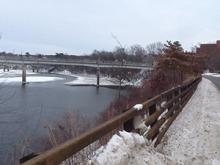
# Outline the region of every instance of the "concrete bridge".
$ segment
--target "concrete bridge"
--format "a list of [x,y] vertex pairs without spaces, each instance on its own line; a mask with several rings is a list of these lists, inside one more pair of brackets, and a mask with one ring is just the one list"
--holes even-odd
[[3,70],[5,71],[5,70],[9,71],[9,65],[22,65],[22,85],[25,85],[26,83],[26,65],[31,65],[34,72],[34,70],[38,71],[39,68],[37,66],[47,65],[60,66],[79,66],[96,68],[97,82],[97,87],[99,87],[100,81],[100,69],[102,68],[106,68],[125,69],[131,69],[142,70],[146,70],[149,72],[150,72],[154,69],[153,68],[145,64],[141,63],[127,63],[123,62],[121,63],[115,62],[109,63],[111,62],[100,62],[88,60],[87,61],[81,60],[74,60],[76,61],[70,60],[58,60],[40,59],[0,59],[0,64],[4,65],[3,66]]
[[66,60],[50,60],[40,59],[36,60],[30,59],[17,60],[13,60],[9,59],[9,60],[0,59],[0,64],[7,64],[26,65],[52,65],[71,66],[81,66],[97,68],[97,67],[102,68],[109,68],[128,69],[139,69],[152,70],[152,67],[142,63],[125,63],[111,62],[113,63],[107,62],[88,61],[78,60],[75,61],[71,60],[72,61]]

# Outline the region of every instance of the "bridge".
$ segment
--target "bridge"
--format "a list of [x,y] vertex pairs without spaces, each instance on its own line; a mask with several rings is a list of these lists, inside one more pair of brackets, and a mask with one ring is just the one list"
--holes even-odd
[[142,63],[125,63],[111,62],[113,63],[107,62],[100,62],[94,61],[74,60],[76,61],[70,60],[72,61],[66,60],[52,60],[36,59],[38,60],[28,59],[15,60],[9,59],[0,59],[0,64],[7,64],[26,65],[53,65],[72,66],[81,66],[97,68],[109,68],[128,69],[139,69],[152,70],[152,67]]
[[89,67],[96,68],[97,76],[97,87],[99,87],[100,81],[100,69],[103,68],[125,69],[147,70],[149,72],[150,72],[154,69],[153,68],[145,64],[141,63],[127,63],[123,62],[121,63],[115,62],[109,63],[111,62],[104,62],[89,60],[70,60],[72,61],[66,60],[55,60],[43,59],[39,58],[34,60],[35,59],[8,59],[4,58],[6,59],[0,59],[0,64],[4,65],[3,66],[4,71],[7,70],[9,71],[9,66],[7,65],[22,65],[22,84],[25,85],[26,83],[26,67],[27,65],[31,65],[33,69],[37,67],[36,66],[44,65],[63,66],[76,66]]

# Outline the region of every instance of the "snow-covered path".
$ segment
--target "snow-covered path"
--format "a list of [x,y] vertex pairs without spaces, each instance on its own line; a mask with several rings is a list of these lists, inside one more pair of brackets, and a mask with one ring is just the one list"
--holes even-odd
[[185,164],[211,164],[217,162],[220,164],[220,92],[212,82],[204,78],[203,78],[196,91],[181,113],[174,122],[169,129],[160,146],[162,154],[168,155],[181,161]]
[[99,149],[97,155],[89,162],[92,163],[102,165],[106,164],[121,165],[133,164],[140,165],[156,165],[154,164],[163,165],[174,165],[178,164],[185,165],[220,165],[220,92],[214,84],[209,80],[203,78],[193,96],[173,123],[165,135],[160,145],[155,149],[146,140],[144,143],[143,137],[139,135],[135,135],[134,133],[121,133],[119,135],[114,135],[107,145]]

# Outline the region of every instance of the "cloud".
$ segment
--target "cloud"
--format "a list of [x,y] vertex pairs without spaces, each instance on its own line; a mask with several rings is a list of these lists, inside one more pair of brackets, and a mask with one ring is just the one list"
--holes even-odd
[[110,50],[118,44],[111,38],[111,33],[114,33],[124,45],[140,44],[144,46],[153,42],[171,40],[179,40],[185,48],[189,49],[193,43],[212,41],[219,39],[219,31],[220,25],[217,20],[220,18],[220,13],[218,7],[220,3],[218,0],[201,1],[197,0],[187,0],[183,1],[173,0],[166,1],[160,0],[104,0],[91,0],[93,1],[83,0],[78,1],[76,0],[39,0],[35,1],[25,0],[1,0],[0,3],[0,31],[3,35],[3,39],[0,42],[0,50],[16,50],[24,52],[29,51],[42,53],[47,52],[51,54],[60,51],[67,52],[71,54],[91,53],[95,49],[103,49]]

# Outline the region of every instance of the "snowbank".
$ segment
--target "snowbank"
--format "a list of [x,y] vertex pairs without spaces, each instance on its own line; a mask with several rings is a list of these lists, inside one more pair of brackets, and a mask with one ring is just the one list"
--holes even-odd
[[52,72],[51,73],[57,74],[70,76],[74,76],[71,72],[67,70],[62,70],[64,71]]
[[156,152],[149,145],[147,148],[147,142],[144,137],[139,135],[139,134],[122,131],[123,132],[119,132],[119,135],[114,135],[108,143],[107,145],[97,150],[95,156],[90,160],[88,164],[103,165],[139,165],[150,164],[154,165],[159,164],[174,164],[175,161],[161,154]]
[[[89,74],[84,75],[76,74],[72,74],[72,76],[76,77],[76,80],[74,80],[70,82],[65,83],[65,85],[76,86],[80,86],[80,85],[84,86],[85,85],[96,86],[97,84],[97,79],[96,75],[87,75]],[[119,85],[119,84],[118,80],[114,79],[115,78],[104,77],[100,77],[100,86],[109,87],[118,87]],[[121,86],[123,87],[124,86],[128,86],[131,84],[124,82],[123,82]]]
[[[76,86],[96,86],[97,84],[97,79],[96,75],[92,74],[86,74],[88,73],[80,74],[74,74],[66,70],[58,72],[51,72],[53,73],[62,75],[66,75],[75,77],[76,79],[70,82],[65,83],[65,85]],[[100,86],[105,87],[119,87],[119,80],[115,79],[116,78],[106,77],[101,75],[100,78]],[[131,86],[140,86],[142,85],[142,81],[140,78],[140,80],[128,82],[127,81],[123,81],[121,85],[122,87]]]
[[[71,86],[78,85],[94,85],[94,87],[97,83],[97,78],[95,76],[91,76],[87,75],[86,76],[74,74],[71,75],[77,78],[75,79],[77,80],[74,80],[70,82],[64,83],[67,85],[73,85]],[[101,77],[100,80],[100,85],[103,86],[117,86],[115,85],[119,86],[118,85],[115,81],[114,83],[113,80],[109,78],[103,77]]]
[[[9,70],[9,72],[6,71],[5,73],[1,68],[0,73],[0,77],[5,76],[12,76],[21,75],[22,74],[22,70]],[[28,75],[35,75],[38,74],[31,71],[27,70],[26,73]]]
[[[22,70],[9,70],[9,72],[3,72],[1,69],[0,72],[0,83],[14,83],[21,82],[22,80],[22,76],[21,78],[22,72]],[[26,73],[27,74],[26,81],[31,83],[34,82],[47,82],[61,80],[64,78],[55,77],[51,77],[47,76],[46,77],[42,76],[38,76],[39,73],[35,73],[27,70]]]
[[205,73],[201,75],[207,76],[220,77],[220,74],[216,73]]
[[[26,78],[26,81],[31,83],[36,82],[34,83],[38,82],[36,83],[43,82],[48,82],[53,81],[62,80],[62,78],[56,77],[48,77],[38,76],[34,76],[30,77],[30,76]],[[4,78],[0,78],[0,83],[10,83],[21,82],[22,80],[22,78],[20,77],[8,77]]]
[[220,77],[220,74],[213,74],[215,75],[211,75],[214,77]]

